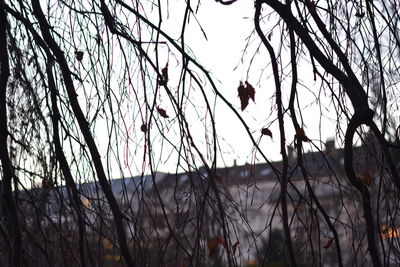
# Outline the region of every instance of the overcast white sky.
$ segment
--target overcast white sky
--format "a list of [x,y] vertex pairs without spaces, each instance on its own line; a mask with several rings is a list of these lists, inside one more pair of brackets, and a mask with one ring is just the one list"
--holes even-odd
[[[187,31],[187,43],[201,63],[212,73],[222,94],[240,110],[240,102],[237,96],[237,89],[240,80],[244,81],[247,79],[256,89],[256,103],[251,102],[244,112],[241,112],[252,130],[256,133],[254,138],[258,139],[259,131],[276,117],[276,113],[271,115],[271,111],[274,100],[270,100],[275,90],[271,73],[271,67],[267,65],[269,61],[269,56],[263,47],[256,58],[247,77],[249,61],[260,41],[252,35],[252,44],[245,55],[244,62],[241,62],[243,51],[247,42],[246,38],[250,36],[254,28],[253,20],[254,10],[254,4],[252,0],[241,0],[229,6],[225,6],[212,1],[202,1],[197,17],[208,37],[208,42],[204,38],[193,19],[191,23],[193,33]],[[226,156],[227,165],[231,165],[235,158],[241,164],[251,161],[253,147],[243,128],[239,122],[220,100],[216,113],[216,118],[219,135],[232,147],[226,146],[226,152],[232,151],[232,154]],[[303,107],[309,107],[309,111],[304,111],[307,127],[306,132],[310,139],[319,139],[321,132],[322,140],[335,135],[335,124],[328,120],[320,126],[320,112],[316,105],[306,106],[306,102]],[[271,160],[280,160],[279,139],[277,123],[275,123],[271,129],[274,135],[272,140],[264,136],[261,142],[264,151]],[[312,80],[313,76],[311,69],[305,65],[300,70],[300,78],[308,81],[317,86]],[[288,119],[286,125],[288,139],[286,144],[292,143],[294,132]],[[279,45],[279,32],[275,31],[271,38],[276,47]],[[288,96],[289,92],[288,87],[283,87],[284,95]],[[311,93],[310,101],[314,100]],[[170,7],[170,13],[174,12]]]
[[[275,102],[274,95],[275,91],[271,67],[269,63],[269,56],[266,49],[262,47],[249,68],[249,62],[260,42],[259,38],[252,34],[254,27],[253,21],[254,5],[253,0],[240,0],[229,6],[219,4],[212,0],[202,1],[197,13],[197,18],[207,36],[206,40],[196,20],[192,18],[186,30],[185,41],[192,53],[205,68],[210,71],[219,90],[229,102],[233,104],[242,116],[250,128],[256,141],[261,137],[260,129],[268,126],[273,133],[273,139],[265,136],[260,140],[260,147],[269,160],[276,161],[280,160],[280,145],[278,125],[276,121]],[[216,126],[224,161],[218,160],[218,167],[232,166],[235,159],[239,165],[249,162],[254,162],[254,147],[240,122],[221,100],[217,100],[215,114]],[[300,103],[305,121],[307,136],[311,139],[319,139],[324,140],[335,135],[335,122],[330,120],[321,120],[320,110],[317,104],[311,102],[315,100],[314,89],[317,93],[318,83],[313,81],[313,74],[309,66],[300,64],[300,78],[312,91],[299,86],[299,93],[305,99],[305,103]],[[185,10],[185,2],[181,0],[172,0],[164,4],[162,30],[177,40],[181,31],[183,15]],[[237,89],[239,82],[248,80],[256,89],[255,104],[251,100],[245,111],[241,112]],[[156,144],[153,153],[165,154],[157,167],[157,171],[172,172],[176,171],[176,156],[169,157],[169,153],[157,151]],[[169,60],[170,85],[174,86],[173,79],[179,78],[180,68],[174,65],[175,60],[163,58],[159,63]],[[286,144],[289,145],[293,141],[294,131],[288,116],[286,116]],[[141,151],[135,156],[138,162],[129,168],[132,176],[134,169],[140,172],[142,156]],[[277,49],[280,44],[280,36],[279,29],[275,29],[272,36],[272,43]],[[146,14],[156,25],[158,22],[158,10],[154,9],[153,13]],[[283,84],[284,105],[289,97],[290,86]],[[329,116],[329,108],[323,111],[325,116]],[[250,35],[250,46],[244,51]],[[212,89],[209,85],[207,89],[211,96]],[[200,133],[200,143],[205,139]],[[265,31],[268,32],[268,25],[264,25]],[[114,177],[120,177],[116,172]],[[268,125],[274,121],[273,126]]]

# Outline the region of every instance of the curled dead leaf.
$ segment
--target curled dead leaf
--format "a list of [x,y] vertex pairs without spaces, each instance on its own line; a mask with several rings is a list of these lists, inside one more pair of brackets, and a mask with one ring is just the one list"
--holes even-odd
[[157,110],[161,117],[165,118],[169,118],[169,116],[167,114],[165,109],[158,107],[157,106]]
[[98,33],[96,36],[96,42],[98,45],[101,44],[102,40],[100,35]]
[[326,243],[323,247],[325,248],[323,249],[329,249],[333,243],[334,239],[335,241],[334,237],[331,237]]
[[310,141],[308,137],[306,136],[303,128],[299,128],[296,132],[296,137],[300,139],[300,140],[304,142],[308,142]]
[[169,79],[168,72],[168,62],[165,67],[161,70],[161,78],[159,79],[159,83],[162,87],[163,86],[167,85]]
[[83,58],[84,52],[82,51],[77,51],[79,50],[75,51],[75,55],[76,59],[80,62]]
[[43,179],[42,182],[42,187],[46,189],[51,189],[53,187],[52,182],[46,179]]
[[365,12],[359,12],[357,11],[355,15],[355,16],[359,18],[363,18],[365,16]]
[[235,255],[237,248],[240,243],[238,239],[232,246],[232,254]]
[[162,70],[162,75],[165,81],[166,80],[167,82],[168,78],[168,62],[166,65]]
[[146,124],[142,124],[140,128],[142,132],[147,132],[147,125]]
[[272,132],[267,128],[263,128],[261,131],[262,135],[266,135],[271,137],[272,139]]
[[238,95],[240,99],[241,105],[241,110],[243,111],[247,106],[249,101],[249,97],[248,96],[247,91],[242,82],[240,82],[240,84],[238,88]]
[[247,89],[247,93],[250,98],[250,100],[251,98],[254,103],[255,101],[255,91],[254,87],[250,84],[249,85],[248,81],[245,81],[246,89]]
[[249,101],[249,99],[252,99],[254,103],[255,101],[255,90],[253,86],[247,81],[245,81],[245,86],[241,81],[238,89],[238,95],[240,99],[241,103],[241,108],[242,112],[248,105]]

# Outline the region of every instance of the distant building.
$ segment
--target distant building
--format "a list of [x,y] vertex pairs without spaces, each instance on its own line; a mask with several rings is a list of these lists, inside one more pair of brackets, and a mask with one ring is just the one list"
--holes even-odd
[[[210,175],[204,168],[189,172],[176,174],[158,173],[146,176],[111,180],[110,184],[126,220],[126,232],[132,251],[138,251],[139,262],[146,263],[150,266],[191,261],[190,257],[195,257],[200,263],[212,259],[226,260],[223,247],[229,247],[238,265],[242,266],[250,262],[257,262],[265,251],[266,240],[272,231],[282,230],[279,175],[273,169],[279,170],[283,167],[281,161],[270,164],[259,164],[219,168]],[[356,191],[349,183],[344,173],[343,162],[343,150],[334,148],[334,142],[328,142],[325,151],[305,153],[303,161],[306,167],[306,178],[296,164],[296,153],[289,148],[289,183],[287,193],[287,209],[289,214],[290,232],[300,261],[310,265],[336,266],[337,257],[336,244],[332,242],[333,234],[326,220],[326,216],[337,232],[339,239],[344,266],[360,265],[368,262],[365,258],[367,247],[365,236],[365,227],[360,199]],[[79,186],[82,197],[88,234],[94,239],[103,240],[103,251],[110,260],[119,259],[114,250],[108,253],[106,249],[111,247],[116,238],[113,232],[112,217],[104,196],[97,183],[87,183]],[[50,189],[33,189],[23,196],[27,203],[34,203],[35,207],[32,212],[42,209],[42,213],[46,218],[43,223],[59,225],[64,223],[70,232],[74,226],[74,212],[68,206],[68,190],[64,188]],[[367,153],[363,154],[363,148],[356,148],[355,153],[358,160],[355,167],[357,171],[369,185],[374,199],[375,171]],[[383,219],[379,221],[382,241],[397,239],[400,233],[393,221]],[[35,221],[26,216],[26,223],[34,225]],[[315,198],[310,193],[306,184],[307,180]],[[393,262],[399,259],[399,255],[393,255]],[[320,207],[325,211],[325,217],[321,212]],[[32,218],[38,220],[36,215],[32,214]]]

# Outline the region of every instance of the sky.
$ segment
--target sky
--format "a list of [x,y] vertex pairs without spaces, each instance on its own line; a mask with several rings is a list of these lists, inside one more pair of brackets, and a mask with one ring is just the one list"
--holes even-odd
[[[212,0],[190,1],[193,10],[198,7],[186,27],[185,38],[186,49],[211,75],[219,91],[243,118],[264,154],[272,161],[281,160],[279,133],[275,100],[275,89],[269,55],[264,47],[260,45],[260,38],[254,34],[254,0],[239,0],[231,5],[225,6]],[[307,136],[313,142],[304,144],[304,150],[315,150],[314,145],[320,149],[324,149],[324,141],[339,136],[338,131],[346,127],[335,112],[331,93],[323,90],[319,78],[315,80],[307,52],[302,50],[304,57],[298,62],[299,82],[296,87],[299,100],[296,107],[301,124]],[[254,152],[254,147],[243,126],[239,120],[221,99],[216,98],[214,113],[219,144],[222,154],[217,163],[218,167],[232,166],[235,161],[238,165],[263,162],[261,156]],[[150,5],[143,14],[156,26],[159,21],[159,10],[154,4],[160,4],[162,12],[162,24],[161,29],[178,42],[180,35],[187,1],[179,0],[142,2]],[[271,44],[276,52],[281,48],[280,66],[286,76],[282,84],[282,90],[284,107],[287,107],[290,91],[289,47],[281,40],[282,34],[287,34],[286,28],[273,27],[276,21],[273,15],[261,22],[261,27],[270,40]],[[134,129],[139,138],[125,146],[125,140],[118,140],[121,150],[129,146],[132,158],[122,160],[127,167],[128,173],[135,176],[143,171],[149,174],[149,168],[143,168],[143,133],[139,130],[143,120],[138,115],[137,101],[133,100],[135,116],[128,130]],[[156,144],[162,139],[156,128],[154,120],[158,119],[157,113],[152,120],[154,155],[157,171],[176,172],[177,160],[165,147],[167,142]],[[169,76],[168,86],[173,93],[179,83],[182,66],[179,66],[180,54],[176,51],[169,53],[175,48],[170,44],[169,50],[159,47],[160,69],[167,63]],[[241,111],[237,90],[239,82],[248,81],[256,90],[255,103],[251,101],[245,111]],[[204,152],[207,141],[201,121],[194,121],[191,131]],[[176,118],[170,118],[163,124],[165,132],[175,145],[179,143],[179,128],[170,131]],[[156,77],[148,77],[147,85],[151,83],[150,90],[142,84],[141,78],[135,75],[136,83],[131,89],[153,93],[156,89]],[[108,144],[102,142],[101,134],[108,138],[107,131],[103,131],[104,124],[100,122],[95,130],[102,156],[107,154]],[[286,146],[293,146],[295,132],[287,112],[285,118]],[[172,105],[168,105],[169,96],[164,92],[157,96],[152,95],[159,106],[167,110],[167,114],[173,114]],[[135,33],[135,23],[132,17],[125,18],[122,13],[117,17]],[[200,109],[204,102],[200,99],[191,110],[194,120],[204,119],[201,114],[196,117],[196,104]],[[261,135],[261,129],[267,127],[272,131],[272,138]],[[156,35],[153,29],[141,35],[142,40]],[[209,99],[214,99],[213,88],[208,84],[206,88]],[[264,5],[261,15],[271,14],[271,10]],[[115,64],[116,68],[125,71],[124,62],[120,59],[120,65]],[[154,45],[153,40],[146,49],[151,55]],[[198,68],[191,65],[189,67],[201,74]],[[113,54],[115,62],[122,55]],[[112,177],[120,177],[118,172],[112,172]],[[336,140],[337,147],[341,146],[341,140]],[[140,69],[136,61],[132,67]],[[113,164],[108,165],[113,169]]]
[[[252,0],[240,0],[228,7],[211,0],[202,1],[196,13],[196,18],[192,17],[186,29],[185,42],[190,52],[205,69],[209,71],[219,91],[235,108],[247,123],[253,136],[268,159],[274,161],[280,161],[280,150],[279,129],[276,121],[275,90],[271,67],[269,63],[269,55],[263,47],[256,51],[261,41],[254,33],[253,17],[254,13],[254,4]],[[219,144],[222,154],[217,163],[218,167],[231,166],[235,164],[239,164],[264,162],[259,154],[254,154],[254,147],[242,124],[229,108],[217,97],[214,113]],[[313,74],[309,65],[298,65],[301,69],[300,77],[305,87],[299,86],[299,93],[304,101],[299,104],[305,119],[305,130],[308,137],[314,140],[320,139],[324,140],[335,135],[335,123],[330,120],[321,120],[319,105],[314,102],[315,96],[313,91],[318,88],[318,82],[313,82]],[[166,2],[161,1],[163,13],[162,30],[177,40],[180,35],[185,7],[185,1],[179,0],[170,0]],[[143,171],[149,173],[149,167],[142,167],[143,155],[141,142],[138,150],[134,143],[125,146],[125,140],[118,140],[123,159],[120,159],[125,168],[123,176],[138,175]],[[177,163],[176,156],[171,156],[163,144],[157,144],[156,140],[153,153],[159,162],[156,167],[157,171],[170,172],[175,172]],[[245,111],[241,111],[237,89],[241,81],[248,81],[256,89],[255,104],[251,100]],[[94,130],[97,137],[100,151],[106,161],[108,143],[101,140],[108,140],[108,133],[103,128],[108,126],[106,120],[102,121],[99,117]],[[169,75],[171,81],[167,84],[173,88],[178,82],[180,70],[172,56],[160,55],[160,66],[164,67],[165,62],[169,62]],[[294,131],[288,116],[286,116],[286,145],[293,145]],[[200,146],[208,141],[204,139],[204,129],[196,128],[202,126],[198,124],[191,130]],[[280,45],[280,29],[273,29],[271,36],[271,42],[276,50]],[[158,8],[151,9],[145,14],[154,24],[158,23]],[[166,109],[168,114],[172,113],[171,107],[167,106],[168,99],[165,95],[157,99],[159,105]],[[121,172],[111,163],[107,165],[112,177],[121,177]],[[135,129],[138,136],[144,136],[140,130],[141,120],[137,119],[136,125],[128,125],[128,130]],[[288,100],[290,85],[283,83],[282,87],[284,100]],[[267,126],[272,132],[272,138],[265,136],[261,137],[261,130]],[[212,87],[207,86],[208,96],[213,99]],[[125,149],[130,149],[131,158],[125,156]],[[269,25],[263,25],[266,33],[270,34]],[[326,103],[328,108],[323,116],[329,117],[329,103]],[[117,61],[120,56],[115,52],[113,60]],[[167,132],[169,138],[173,139],[173,132]],[[123,63],[114,65],[124,69]],[[305,149],[310,149],[311,145],[305,144]],[[323,148],[323,144],[317,141],[316,144]],[[152,134],[157,135],[155,126]],[[198,2],[192,3],[193,8]],[[95,89],[92,94],[97,94]],[[206,39],[202,31],[207,35]]]
[[[202,65],[211,72],[219,90],[230,103],[234,104],[250,127],[257,141],[260,135],[260,130],[268,125],[276,116],[274,109],[274,94],[275,90],[269,63],[269,56],[264,48],[259,49],[249,71],[249,61],[253,56],[260,41],[254,34],[254,3],[250,0],[241,0],[229,6],[225,6],[213,1],[202,1],[197,13],[197,18],[207,36],[207,41],[203,36],[195,20],[190,21],[186,36],[186,42]],[[231,166],[236,159],[237,164],[243,164],[254,161],[253,146],[240,122],[222,102],[218,101],[216,111],[216,122],[218,133],[221,138],[221,144],[225,153],[226,165]],[[306,132],[309,138],[324,140],[335,135],[335,123],[329,120],[325,123],[320,120],[320,111],[316,103],[310,104],[315,97],[309,91],[299,89],[304,95],[309,94],[309,97],[303,104],[307,127]],[[270,127],[274,138],[262,137],[260,144],[269,159],[275,161],[280,160],[280,143],[277,122]],[[248,80],[256,89],[255,103],[251,102],[245,111],[241,112],[237,89],[240,81]],[[301,78],[309,82],[311,86],[318,87],[317,83],[312,81],[313,75],[309,66],[305,65],[300,69]],[[291,144],[294,134],[293,128],[287,119],[286,126],[288,140],[287,145]],[[277,49],[280,41],[279,31],[275,30],[272,35],[272,43]],[[288,97],[288,93],[287,87],[283,87],[284,94]],[[169,13],[173,13],[173,5],[171,5]],[[249,39],[251,44],[246,48]],[[177,26],[182,20],[177,20]],[[173,18],[170,25],[174,24]]]
[[[186,28],[185,39],[187,50],[210,74],[219,91],[243,118],[260,148],[270,161],[281,161],[279,133],[275,100],[275,89],[269,55],[264,47],[260,46],[260,38],[254,34],[254,0],[240,0],[228,6],[222,5],[212,0],[201,0],[195,18],[192,15]],[[87,68],[91,69],[86,53],[94,55],[98,48],[97,41],[87,46],[85,38],[96,38],[96,29],[90,29],[89,37],[86,30],[74,31],[75,24],[71,26],[73,33],[73,40],[72,49],[87,49],[83,61],[75,61],[72,53],[72,61],[78,71],[85,80],[85,84],[75,80],[82,107],[87,114],[106,168],[110,178],[127,177],[150,173],[150,168],[143,163],[144,139],[140,127],[143,123],[138,110],[143,109],[143,96],[137,101],[130,90],[147,91],[136,71],[132,76],[135,80],[132,88],[124,88],[127,79],[121,82],[121,73],[126,73],[125,61],[120,60],[121,52],[116,52],[118,44],[114,36],[108,40],[104,29],[104,44],[110,39],[112,43],[110,51],[113,70],[103,76],[115,79],[110,83],[114,94],[118,95],[110,106],[119,104],[119,99],[125,106],[117,116],[119,130],[114,129],[110,119],[115,111],[100,111],[94,124],[91,120],[94,116],[89,112],[97,113],[98,104],[109,91],[100,89],[86,76]],[[330,94],[319,90],[319,80],[314,81],[311,66],[306,60],[299,63],[299,76],[298,93],[301,99],[297,108],[301,110],[306,135],[319,149],[324,149],[324,144],[318,140],[324,141],[337,135],[337,117],[332,108]],[[240,165],[248,163],[264,163],[262,157],[254,151],[254,146],[240,121],[221,99],[216,98],[209,83],[206,88],[210,100],[216,99],[214,113],[218,138],[218,144],[222,154],[218,154],[217,167]],[[179,42],[186,1],[180,0],[157,1],[162,5],[162,30]],[[156,113],[152,121],[153,155],[157,162],[155,171],[166,172],[177,172],[177,155],[172,155],[166,148],[168,142],[158,143],[162,138],[154,122],[159,117]],[[164,125],[165,135],[176,144],[180,144],[179,133],[169,129],[179,130],[170,104],[165,94],[160,97],[154,97],[159,105],[166,109],[171,116]],[[172,91],[176,89],[181,69],[178,63],[180,54],[175,51],[175,59],[170,55],[160,55],[159,65],[161,69],[168,61],[170,81],[168,85]],[[240,111],[240,102],[237,89],[240,83],[247,81],[256,89],[255,102],[251,101],[244,111]],[[271,29],[273,22],[269,20],[261,25],[266,35],[270,36],[272,45],[276,52],[281,47],[281,29],[277,28]],[[202,151],[206,150],[207,137],[203,135],[206,130],[201,121],[194,121],[191,131]],[[293,146],[295,132],[287,112],[285,116],[286,146]],[[149,7],[144,15],[157,26],[159,18],[158,9]],[[291,84],[283,81],[282,86],[284,104],[287,108]],[[130,54],[132,68],[140,69],[134,49],[126,49]],[[135,35],[135,24],[122,13],[118,19],[130,27]],[[289,63],[288,50],[287,45],[282,45],[282,67]],[[64,149],[68,156],[83,152],[78,148],[65,146]],[[102,62],[95,67],[106,73],[106,58],[101,58]],[[272,131],[272,137],[261,135],[261,130],[266,127]],[[153,30],[142,34],[143,40],[155,35]],[[148,92],[156,87],[156,80],[151,76],[146,83],[154,85]],[[74,170],[81,173],[84,163],[79,162]],[[314,146],[310,143],[304,143],[305,150],[312,150]],[[149,54],[153,53],[154,42],[147,47]],[[284,70],[287,80],[290,80],[290,68]],[[117,159],[122,165],[122,171],[115,166]],[[201,118],[202,113],[197,118],[192,108],[192,119]],[[194,9],[198,2],[192,0],[191,4]],[[263,9],[263,16],[271,10]],[[114,150],[110,152],[110,145],[114,145]],[[110,138],[110,130],[115,135]],[[205,103],[199,101],[199,107]],[[105,95],[98,96],[99,91]],[[191,64],[191,69],[197,69]],[[130,139],[134,135],[139,137]]]

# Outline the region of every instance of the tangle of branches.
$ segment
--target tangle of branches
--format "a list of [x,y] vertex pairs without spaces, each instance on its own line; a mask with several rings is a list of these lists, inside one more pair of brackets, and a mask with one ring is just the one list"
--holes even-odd
[[[242,61],[248,71],[245,83],[240,82],[237,103],[228,100],[238,91],[225,92],[191,50],[186,38],[195,23],[201,37],[206,34],[197,15],[204,7],[202,1],[76,1],[2,0],[0,6],[0,153],[1,167],[0,264],[7,266],[203,266],[395,266],[400,263],[399,176],[399,119],[400,5],[398,1],[296,0],[257,0],[248,3],[253,9],[252,32],[247,36]],[[230,111],[231,119],[241,123],[241,142],[252,144],[252,163],[244,166],[226,167],[224,139],[219,135],[217,110],[221,107]],[[255,126],[250,123],[248,107],[250,97],[254,103],[271,110],[271,114],[259,114],[262,118]],[[269,156],[265,139],[279,143],[280,160],[274,163]],[[335,142],[324,142],[323,123],[335,126]],[[234,7],[246,1],[213,1],[214,6]],[[269,97],[257,98],[267,84],[273,84]],[[161,171],[165,165],[174,167],[168,174]],[[259,83],[249,81],[258,75]]]

